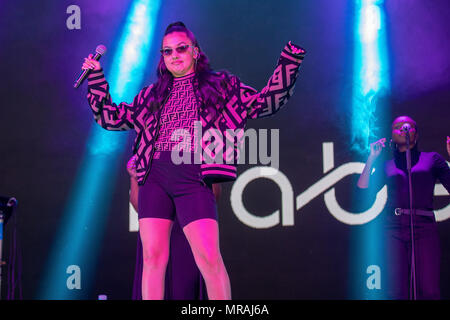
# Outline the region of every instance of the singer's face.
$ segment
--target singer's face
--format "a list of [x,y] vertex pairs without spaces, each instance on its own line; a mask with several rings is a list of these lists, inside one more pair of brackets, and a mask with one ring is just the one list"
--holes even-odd
[[193,47],[188,47],[186,51],[179,53],[176,49],[185,45],[193,46],[191,41],[187,35],[183,32],[174,32],[167,35],[163,38],[162,49],[171,49],[171,55],[163,55],[164,61],[167,68],[171,73],[175,77],[181,77],[188,74],[194,72],[195,61],[194,57],[195,53],[194,52]]
[[399,145],[403,145],[406,144],[406,134],[405,132],[401,130],[403,125],[407,122],[409,124],[411,128],[409,132],[410,140],[410,144],[414,146],[416,139],[417,135],[416,128],[416,122],[411,118],[407,116],[401,116],[397,118],[393,121],[392,128],[392,141]]

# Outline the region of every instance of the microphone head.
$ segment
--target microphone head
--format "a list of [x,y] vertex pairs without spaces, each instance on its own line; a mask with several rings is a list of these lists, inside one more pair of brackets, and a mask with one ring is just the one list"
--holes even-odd
[[101,55],[105,54],[107,50],[105,46],[103,45],[98,45],[96,48],[96,54],[97,52],[100,56]]
[[17,206],[18,201],[13,197],[9,199],[7,205],[7,207],[13,207]]
[[404,125],[403,123],[401,130],[405,132],[409,131],[411,129],[411,125],[409,123],[405,123]]

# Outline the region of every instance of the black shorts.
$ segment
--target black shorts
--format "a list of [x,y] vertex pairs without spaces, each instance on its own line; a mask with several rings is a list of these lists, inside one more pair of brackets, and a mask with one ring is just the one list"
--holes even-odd
[[174,164],[171,159],[171,152],[160,152],[153,160],[149,175],[144,185],[140,186],[139,190],[138,213],[139,219],[146,218],[159,218],[168,219],[174,221],[176,217],[182,228],[193,221],[206,218],[218,219],[217,209],[214,194],[212,190],[212,185],[204,182],[202,178],[199,164]]

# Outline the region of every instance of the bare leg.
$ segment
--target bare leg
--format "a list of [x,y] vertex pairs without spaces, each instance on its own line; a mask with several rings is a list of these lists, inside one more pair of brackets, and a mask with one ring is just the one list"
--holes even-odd
[[155,218],[143,218],[139,220],[139,227],[143,250],[143,263],[142,286],[142,300],[161,300],[164,298],[165,274],[169,256],[170,235],[173,221],[167,219]]
[[231,300],[231,293],[230,282],[219,248],[219,234],[217,221],[213,219],[201,219],[192,222],[185,226],[183,230],[190,244],[194,257],[196,263],[204,279],[207,289],[209,300]]

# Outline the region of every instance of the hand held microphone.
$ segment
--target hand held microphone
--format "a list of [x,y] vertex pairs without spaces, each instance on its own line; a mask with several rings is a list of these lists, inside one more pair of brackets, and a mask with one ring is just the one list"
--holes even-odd
[[[84,69],[86,70],[82,70],[82,71],[78,77],[74,85],[74,88],[78,88],[80,86],[91,71],[91,69]],[[96,49],[96,53],[93,58],[94,60],[99,61],[101,57],[101,56],[105,54],[107,50],[105,46],[103,45],[98,45]]]

